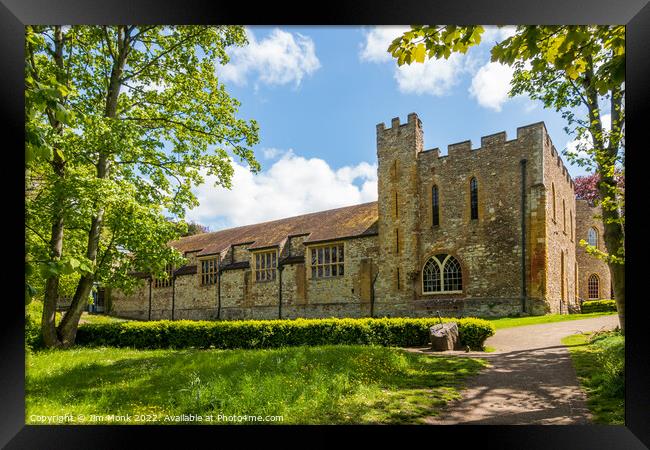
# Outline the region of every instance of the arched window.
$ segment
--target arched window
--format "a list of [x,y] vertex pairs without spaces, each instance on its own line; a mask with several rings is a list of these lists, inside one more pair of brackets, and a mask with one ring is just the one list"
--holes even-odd
[[450,255],[444,254],[439,254],[429,258],[423,268],[422,276],[423,284],[423,293],[456,292],[462,291],[462,269],[457,259]]
[[434,226],[438,226],[439,224],[439,207],[438,188],[435,184],[432,188],[432,225]]
[[599,279],[597,275],[593,274],[589,276],[588,281],[588,298],[591,299],[596,299],[600,298],[599,293]]
[[569,212],[570,214],[570,221],[569,219],[570,225],[570,238],[573,243],[574,238],[573,233],[573,217],[571,209]]
[[431,257],[426,263],[423,269],[423,292],[440,292],[442,289],[441,280],[441,276],[440,263],[435,257]]
[[476,178],[472,177],[470,181],[470,196],[471,218],[473,220],[478,220],[478,184]]
[[598,247],[598,231],[594,228],[593,227],[588,229],[588,241],[589,245],[596,247]]
[[552,183],[552,197],[553,215],[553,221],[557,220],[556,219],[556,199],[554,183]]
[[444,291],[462,291],[462,271],[459,262],[454,258],[449,255],[443,265],[444,268],[443,273],[443,279]]
[[563,211],[563,230],[566,234],[566,206],[564,198],[562,201]]

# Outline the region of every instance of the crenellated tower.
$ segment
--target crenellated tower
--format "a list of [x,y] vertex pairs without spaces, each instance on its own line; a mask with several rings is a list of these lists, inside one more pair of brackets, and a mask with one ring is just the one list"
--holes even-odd
[[383,123],[377,125],[378,187],[378,192],[380,268],[377,290],[383,294],[377,301],[391,311],[391,315],[396,315],[398,310],[408,311],[414,292],[414,274],[419,271],[419,265],[420,199],[418,156],[423,151],[423,133],[421,121],[415,113],[410,113],[406,124],[400,124],[399,118],[392,119],[390,128],[386,128]]

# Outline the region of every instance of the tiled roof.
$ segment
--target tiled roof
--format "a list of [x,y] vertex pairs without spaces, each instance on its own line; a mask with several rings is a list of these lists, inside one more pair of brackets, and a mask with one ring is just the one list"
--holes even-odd
[[288,218],[185,237],[171,243],[173,247],[184,253],[198,251],[198,256],[205,256],[220,253],[233,245],[249,243],[251,249],[283,245],[289,236],[308,235],[304,243],[309,243],[361,236],[376,235],[378,215],[377,201],[363,204],[345,207],[297,216]]

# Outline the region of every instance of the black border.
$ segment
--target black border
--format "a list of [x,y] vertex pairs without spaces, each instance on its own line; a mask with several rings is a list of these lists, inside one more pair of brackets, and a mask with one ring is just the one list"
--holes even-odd
[[[650,7],[647,0],[529,0],[525,2],[462,0],[387,0],[333,1],[290,3],[263,2],[259,4],[203,0],[105,0],[94,3],[82,0],[0,0],[0,52],[3,62],[0,72],[0,107],[3,129],[2,139],[3,175],[5,199],[15,200],[16,213],[3,223],[6,242],[15,244],[6,260],[11,271],[3,270],[4,303],[0,342],[2,349],[0,380],[0,444],[9,448],[115,448],[136,446],[135,438],[146,438],[150,446],[194,443],[198,437],[216,445],[240,445],[261,437],[282,445],[298,442],[303,446],[316,442],[323,445],[347,443],[352,436],[361,438],[366,445],[384,441],[391,433],[413,445],[443,445],[443,438],[452,439],[453,446],[475,438],[480,448],[573,449],[633,449],[650,447],[650,395],[649,362],[642,308],[649,301],[641,293],[633,269],[626,273],[628,289],[626,367],[626,426],[510,426],[384,427],[380,426],[304,427],[71,426],[24,426],[24,332],[21,276],[24,249],[18,240],[9,237],[24,235],[24,228],[18,219],[24,212],[23,150],[24,146],[23,49],[25,24],[186,23],[205,24],[228,23],[257,25],[266,24],[336,25],[433,23],[488,24],[627,24],[627,44],[626,100],[627,104],[626,136],[628,152],[626,156],[627,202],[633,205],[627,212],[627,241],[626,258],[628,267],[641,268],[640,209],[636,207],[640,185],[641,153],[648,150],[643,120],[650,104],[647,83],[650,78]],[[305,432],[312,441],[297,438],[295,431]]]

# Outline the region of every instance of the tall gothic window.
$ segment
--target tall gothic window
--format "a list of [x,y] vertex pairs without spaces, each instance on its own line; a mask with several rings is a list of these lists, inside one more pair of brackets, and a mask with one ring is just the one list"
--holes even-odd
[[591,299],[598,299],[599,297],[599,279],[597,275],[593,274],[589,276],[588,281],[588,298]]
[[563,230],[566,234],[566,204],[564,199],[562,200],[563,212]]
[[593,228],[589,228],[588,233],[588,241],[589,245],[596,247],[598,247],[598,233],[596,229],[592,227]]
[[435,184],[432,188],[432,225],[434,226],[438,226],[439,224],[439,205],[438,188]]
[[457,259],[450,255],[444,254],[439,254],[429,258],[423,268],[422,276],[423,288],[423,293],[433,293],[456,292],[462,291],[462,269]]
[[478,220],[478,184],[476,178],[472,177],[470,181],[470,195],[471,217],[472,220]]

